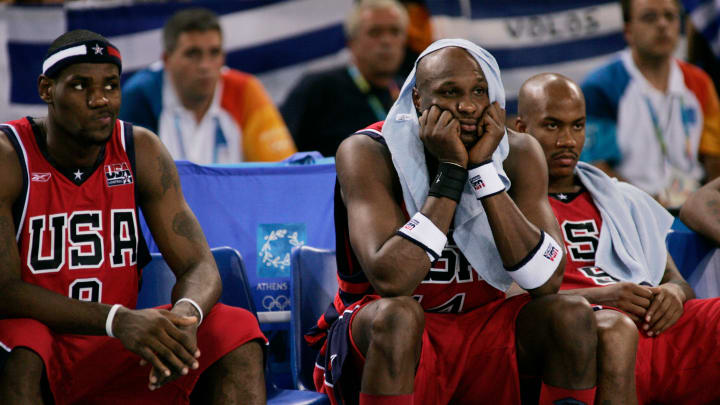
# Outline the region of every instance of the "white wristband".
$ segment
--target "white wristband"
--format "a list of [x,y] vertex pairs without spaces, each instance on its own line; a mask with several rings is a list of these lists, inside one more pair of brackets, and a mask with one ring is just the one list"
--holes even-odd
[[184,297],[175,302],[174,306],[183,301],[185,301],[189,303],[193,306],[195,307],[199,314],[199,319],[198,326],[202,323],[203,319],[203,312],[201,308],[195,301],[190,298]]
[[120,304],[114,304],[111,308],[108,314],[106,319],[105,328],[107,336],[111,337],[115,337],[112,330],[113,321],[116,314],[119,309],[120,308],[124,306]]
[[429,219],[418,211],[406,224],[397,231],[398,235],[403,237],[414,243],[425,250],[432,263],[440,257],[447,242],[447,236]]
[[492,160],[488,160],[479,166],[469,170],[468,173],[468,178],[477,199],[480,199],[495,195],[505,190],[505,186],[497,172],[497,170]]
[[553,274],[561,260],[563,255],[563,251],[556,241],[549,235],[541,230],[541,239],[537,246],[532,250],[528,254],[521,262],[511,267],[506,269],[513,280],[521,287],[526,290],[538,288],[546,282]]

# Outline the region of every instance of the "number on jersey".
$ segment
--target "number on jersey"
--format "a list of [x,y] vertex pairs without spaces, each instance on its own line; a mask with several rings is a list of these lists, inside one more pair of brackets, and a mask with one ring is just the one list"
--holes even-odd
[[594,220],[580,221],[566,221],[562,222],[562,229],[564,238],[568,245],[568,253],[573,261],[580,262],[594,262],[599,240],[599,232]]
[[590,266],[586,267],[581,267],[577,270],[584,275],[592,280],[595,284],[604,286],[605,285],[613,284],[619,282],[620,280],[610,275],[604,271],[600,268],[595,266]]

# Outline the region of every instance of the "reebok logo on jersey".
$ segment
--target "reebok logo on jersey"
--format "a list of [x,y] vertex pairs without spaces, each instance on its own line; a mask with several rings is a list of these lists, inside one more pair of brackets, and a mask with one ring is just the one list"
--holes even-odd
[[472,185],[475,190],[479,190],[485,187],[485,183],[479,175],[476,175],[470,179],[470,181]]
[[131,171],[128,168],[127,164],[123,162],[124,163],[120,163],[105,165],[105,174],[107,186],[109,187],[128,184],[133,184],[133,179]]
[[31,181],[36,182],[47,182],[49,181],[51,177],[51,173],[43,173],[35,172],[31,174]]
[[543,255],[545,257],[551,261],[554,261],[555,259],[558,255],[558,249],[551,245],[546,250]]

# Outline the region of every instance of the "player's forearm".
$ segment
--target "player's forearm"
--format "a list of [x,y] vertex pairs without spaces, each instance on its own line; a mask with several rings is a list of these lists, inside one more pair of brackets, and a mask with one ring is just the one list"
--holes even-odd
[[679,216],[682,221],[689,227],[695,231],[711,239],[718,245],[720,245],[720,191],[706,186],[691,195],[681,208]]
[[502,192],[494,196],[489,197],[482,200],[493,235],[494,240],[497,247],[504,266],[509,267],[521,262],[538,244],[541,233],[540,229],[529,221],[506,193]]
[[[218,301],[222,293],[222,283],[216,267],[212,264],[205,261],[194,266],[189,270],[184,272],[178,279],[172,290],[172,302],[174,303],[183,298],[189,298],[198,304],[201,308],[205,316]],[[186,302],[181,302],[178,308],[174,308],[175,311],[181,311],[183,315],[191,316],[195,315],[193,306]]]
[[[408,238],[394,234],[380,248],[374,257],[371,270],[367,272],[369,280],[378,294],[385,296],[409,296],[426,276],[430,268],[431,260],[427,251]],[[455,210],[457,203],[449,198],[429,196],[420,212],[444,235],[447,235]]]
[[111,306],[106,304],[82,301],[70,298],[41,287],[30,284],[20,280],[13,280],[4,283],[0,288],[0,318],[32,318],[46,325],[55,332],[91,335],[106,335],[105,323]]
[[[520,210],[507,193],[503,192],[482,200],[493,235],[495,243],[504,266],[517,283],[521,281],[518,277],[520,271],[524,273],[525,282],[533,285],[522,285],[533,297],[538,297],[556,293],[561,285],[564,269],[564,256],[553,232],[546,232],[543,237],[542,229],[532,223]],[[547,262],[542,258],[547,257]]]

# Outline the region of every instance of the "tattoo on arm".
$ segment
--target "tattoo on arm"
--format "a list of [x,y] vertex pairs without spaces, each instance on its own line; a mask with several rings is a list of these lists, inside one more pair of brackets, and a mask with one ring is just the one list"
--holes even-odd
[[173,172],[173,164],[169,161],[161,156],[157,158],[161,175],[162,194],[164,195],[171,187],[177,190],[178,188],[177,179]]
[[202,232],[196,220],[186,211],[181,211],[174,216],[172,224],[173,230],[175,234],[183,237],[192,242],[197,243],[202,241]]
[[720,222],[720,202],[716,199],[712,199],[706,202],[706,206],[710,209],[711,213],[714,217],[716,222]]

